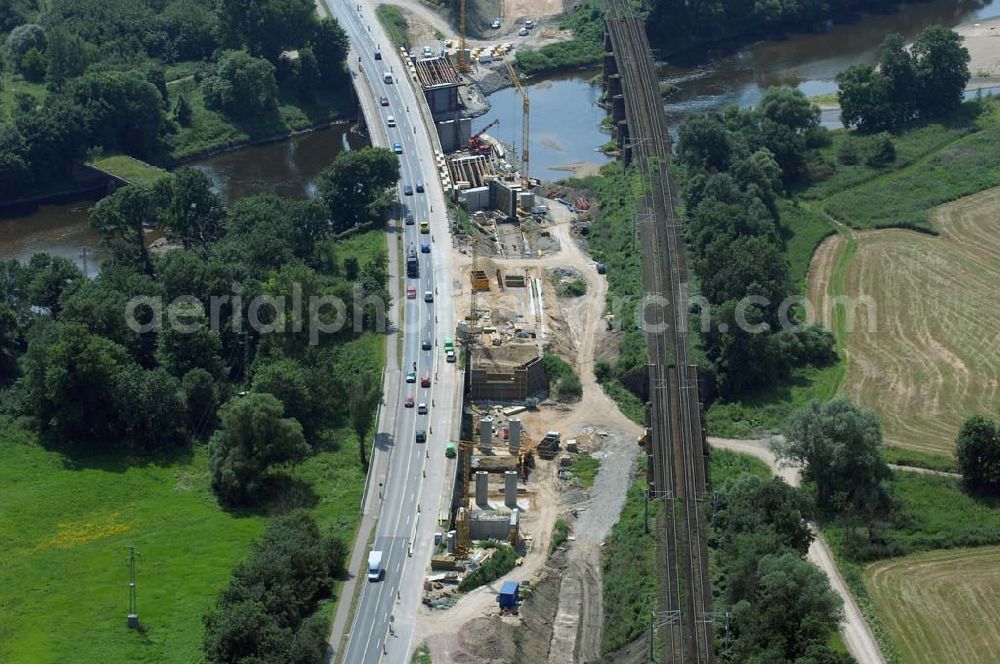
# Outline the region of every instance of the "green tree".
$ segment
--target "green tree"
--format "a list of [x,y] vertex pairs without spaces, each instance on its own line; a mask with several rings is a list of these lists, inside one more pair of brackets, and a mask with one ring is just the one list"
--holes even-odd
[[220,0],[217,15],[224,43],[231,48],[244,48],[254,55],[266,58],[275,63],[282,51],[298,49],[312,39],[318,24],[314,4],[309,0]]
[[730,396],[785,380],[789,377],[791,358],[782,353],[769,329],[773,315],[761,307],[753,304],[743,305],[731,300],[711,307],[709,329],[704,335],[707,356],[714,366],[721,395]]
[[181,326],[175,326],[167,320],[157,336],[157,343],[155,355],[157,363],[172,375],[179,378],[193,369],[201,368],[217,379],[222,377],[224,368],[221,352],[221,341],[219,333],[210,329],[209,322],[200,306],[189,307],[182,304],[172,304],[171,307]]
[[121,411],[122,431],[133,449],[148,451],[173,449],[188,443],[187,418],[187,409],[179,381],[162,369],[147,370],[130,363],[116,377],[117,402],[129,405]]
[[806,523],[810,510],[809,501],[796,489],[777,477],[767,480],[753,476],[745,475],[727,484],[719,493],[718,509],[715,515],[715,531],[722,533],[723,539],[730,539],[740,534],[768,531],[774,534],[780,547],[794,550],[803,556],[814,539]]
[[206,78],[201,85],[206,105],[211,108],[223,111],[235,117],[246,117],[264,114],[275,113],[277,109],[277,88],[275,66],[265,59],[254,57],[245,51],[227,51],[220,58],[214,74]]
[[27,159],[28,147],[23,137],[14,125],[6,124],[0,124],[0,198],[14,200],[20,192],[30,185],[32,178],[30,166]]
[[0,388],[7,388],[19,374],[18,358],[24,349],[23,335],[14,308],[8,303],[0,300]]
[[259,541],[253,543],[250,556],[236,566],[229,584],[220,594],[217,607],[207,615],[204,645],[207,660],[211,662],[279,662],[293,664],[314,664],[323,660],[328,632],[327,612],[316,610],[320,599],[328,597],[335,578],[343,577],[347,548],[339,538],[321,535],[315,521],[306,513],[300,511],[271,520]]
[[152,219],[153,210],[152,199],[150,191],[138,185],[127,185],[118,189],[111,195],[102,199],[90,209],[88,215],[92,227],[104,237],[106,243],[123,243],[135,258],[138,268],[148,274],[152,273],[151,259],[145,241],[144,223]]
[[193,121],[193,109],[185,96],[180,95],[174,109],[174,119],[183,127],[187,127],[191,125]]
[[42,184],[71,175],[74,163],[84,156],[85,149],[90,146],[90,135],[93,119],[90,110],[77,104],[61,95],[50,95],[42,106],[35,97],[26,93],[15,93],[15,100],[13,140],[23,146],[24,151],[20,153],[29,169],[30,180],[37,184]]
[[724,171],[728,169],[732,158],[734,149],[730,135],[718,114],[711,113],[694,116],[681,126],[679,135],[678,154],[681,160],[691,169],[702,169],[708,171]]
[[19,68],[20,72],[26,80],[33,82],[40,82],[45,79],[47,65],[45,52],[32,46],[20,59]]
[[284,404],[286,416],[295,418],[301,425],[307,441],[314,436],[323,423],[325,413],[322,408],[321,395],[312,393],[310,377],[306,368],[296,360],[289,358],[283,358],[268,362],[255,371],[252,383],[255,392],[272,394]]
[[977,415],[965,420],[956,441],[956,457],[966,485],[972,490],[990,493],[1000,492],[1000,432],[995,421],[981,415]]
[[268,612],[260,602],[251,600],[240,603],[227,604],[224,608],[212,612],[205,617],[205,633],[203,647],[207,661],[216,664],[239,664],[245,662],[276,662],[282,660],[258,658],[262,654],[276,654],[283,653],[290,635],[289,630],[279,627],[276,616]]
[[318,196],[326,203],[336,230],[344,230],[379,219],[389,205],[388,191],[399,179],[399,161],[395,154],[384,148],[364,148],[343,152],[337,156],[332,165],[319,174],[316,183]]
[[250,505],[260,499],[268,476],[275,465],[298,461],[306,457],[309,449],[303,437],[301,425],[293,419],[283,417],[283,404],[270,394],[252,393],[227,402],[220,411],[221,427],[212,438],[209,447],[213,489],[221,502],[228,506]]
[[893,105],[892,82],[885,76],[877,72],[869,65],[858,64],[853,65],[836,76],[838,87],[838,99],[841,110],[841,118],[845,127],[856,127],[862,131],[877,131],[892,128],[895,116]]
[[125,441],[119,414],[132,407],[130,403],[120,401],[117,377],[130,363],[126,350],[113,342],[89,333],[85,327],[77,324],[56,324],[34,331],[24,358],[24,372],[19,382],[27,411],[36,418],[43,433],[64,444],[87,445],[106,449],[122,445]]
[[917,105],[920,114],[925,117],[936,117],[949,113],[961,104],[963,92],[970,78],[969,66],[970,58],[968,50],[962,45],[963,37],[953,30],[942,26],[931,26],[920,33],[914,41],[912,48],[913,57],[915,62],[918,88]]
[[83,40],[78,36],[61,29],[51,30],[48,36],[45,73],[47,83],[54,89],[61,89],[66,80],[80,76],[87,67],[87,55]]
[[917,97],[919,93],[916,67],[912,56],[906,47],[905,39],[899,33],[892,33],[883,40],[879,66],[880,73],[888,79],[891,85],[892,126],[897,127],[911,120],[916,112]]
[[295,242],[296,230],[288,213],[289,202],[270,194],[260,194],[240,199],[228,209],[225,237],[216,248],[216,255],[223,259],[247,266],[254,271],[280,268],[291,261],[295,255]]
[[72,99],[82,107],[92,109],[91,122],[91,143],[102,146],[108,152],[120,150],[140,157],[152,154],[160,144],[161,135],[165,125],[164,100],[159,89],[140,71],[97,70],[88,72],[68,86]]
[[[132,357],[143,366],[152,366],[156,338],[154,333],[142,334],[130,328],[125,315],[130,298],[138,296],[157,296],[162,292],[158,284],[146,275],[137,272],[129,267],[109,262],[97,278],[90,280],[82,279],[76,282],[59,297],[59,318],[63,321],[84,324],[92,332],[108,339],[128,349]],[[144,321],[153,314],[148,308],[138,308],[135,319]]]
[[874,526],[877,520],[887,512],[889,507],[889,494],[887,483],[893,476],[884,458],[881,427],[873,411],[860,409],[845,397],[839,397],[821,404],[815,402],[793,413],[784,427],[786,442],[776,448],[781,457],[803,465],[803,478],[815,485],[817,503],[820,507],[863,519],[868,528],[870,541],[874,539]]
[[786,87],[769,87],[757,105],[757,109],[762,117],[789,128],[797,132],[802,132],[819,126],[821,115],[819,107],[811,103],[800,89]]
[[222,202],[216,193],[212,191],[212,182],[204,172],[194,168],[187,167],[176,170],[172,176],[162,178],[154,184],[153,195],[157,218],[171,240],[179,242],[187,249],[195,247],[203,252],[207,250],[207,246],[219,239],[224,231],[225,216]]
[[722,302],[741,299],[749,295],[765,297],[767,310],[776,311],[778,306],[795,291],[788,272],[788,264],[780,248],[767,237],[743,235],[731,240],[725,237],[716,240],[708,246],[704,255],[696,264],[696,269],[702,280],[702,293],[711,302]]
[[8,56],[15,71],[22,72],[24,56],[33,49],[40,54],[46,50],[46,34],[44,29],[41,25],[30,23],[20,25],[12,29],[7,37],[6,43]]
[[162,14],[164,28],[171,41],[171,54],[179,60],[196,60],[208,58],[218,46],[217,36],[218,25],[213,3],[204,3],[199,0],[175,0],[166,7]]
[[345,76],[344,62],[345,63],[350,44],[346,33],[335,19],[331,17],[326,17],[320,20],[315,36],[312,42],[312,47],[324,84],[329,87],[333,84],[343,80]]
[[298,82],[297,80],[299,97],[304,101],[314,101],[317,90],[321,82],[321,75],[316,56],[311,48],[306,47],[300,50],[298,59],[299,65]]
[[210,373],[203,368],[195,368],[184,374],[181,383],[181,387],[186,406],[188,430],[196,437],[203,438],[214,431],[217,421],[217,413],[220,403],[218,386]]
[[873,137],[866,147],[865,162],[867,166],[876,168],[890,164],[895,161],[896,155],[895,148],[891,136],[888,132],[881,132]]
[[367,468],[368,463],[367,452],[369,441],[367,435],[374,421],[375,408],[381,396],[369,373],[361,373],[352,378],[348,395],[351,424],[358,441],[359,460],[362,467]]
[[810,646],[823,645],[838,627],[842,614],[842,601],[830,588],[828,580],[823,572],[796,554],[786,553],[781,555],[767,555],[761,558],[757,566],[755,583],[751,584],[746,595],[733,604],[731,623],[734,634],[733,641],[727,652],[727,660],[737,662],[793,662],[805,655]]
[[27,21],[30,10],[33,8],[31,0],[0,0],[0,33],[5,33],[10,31]]
[[60,299],[63,293],[83,280],[83,274],[71,261],[63,257],[42,253],[34,253],[28,263],[27,270],[27,294],[33,306],[44,308],[56,315],[60,312]]

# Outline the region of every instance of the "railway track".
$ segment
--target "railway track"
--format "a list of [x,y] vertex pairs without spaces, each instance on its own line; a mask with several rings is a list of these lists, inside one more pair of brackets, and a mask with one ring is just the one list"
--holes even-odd
[[705,449],[696,369],[688,361],[688,285],[682,225],[676,211],[674,186],[669,169],[671,157],[670,140],[659,92],[654,63],[642,20],[633,14],[627,0],[610,0],[606,21],[608,39],[620,77],[628,133],[626,145],[642,176],[644,191],[636,206],[636,225],[643,251],[644,325],[649,357],[651,435],[647,446],[650,498],[661,501],[658,535],[658,554],[663,572],[660,587],[660,609],[652,620],[661,630],[665,661],[686,664],[714,663],[714,631],[703,500],[705,493]]

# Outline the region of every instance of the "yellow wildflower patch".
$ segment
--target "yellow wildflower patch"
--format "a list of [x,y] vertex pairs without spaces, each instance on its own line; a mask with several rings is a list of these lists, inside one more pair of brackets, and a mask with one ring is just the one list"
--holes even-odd
[[73,524],[69,523],[61,523],[57,524],[58,531],[55,537],[50,540],[39,543],[38,548],[45,549],[53,547],[61,549],[65,549],[121,534],[130,530],[130,525],[120,522],[120,514],[116,512],[109,515],[102,524],[90,522]]

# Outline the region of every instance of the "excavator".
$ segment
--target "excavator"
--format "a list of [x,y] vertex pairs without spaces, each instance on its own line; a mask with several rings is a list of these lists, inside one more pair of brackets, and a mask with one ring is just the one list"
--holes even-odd
[[468,148],[471,154],[478,155],[489,156],[492,150],[492,146],[481,137],[493,127],[499,124],[499,118],[489,123],[481,130],[468,139]]

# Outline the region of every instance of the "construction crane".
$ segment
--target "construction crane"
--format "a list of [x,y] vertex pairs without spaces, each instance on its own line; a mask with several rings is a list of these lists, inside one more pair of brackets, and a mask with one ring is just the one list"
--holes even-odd
[[459,448],[458,461],[460,465],[459,471],[460,493],[460,503],[456,509],[455,526],[457,533],[457,540],[455,544],[455,557],[462,558],[468,556],[471,540],[468,508],[468,499],[469,481],[471,473],[471,463],[475,445],[472,441],[459,440]]
[[522,171],[521,175],[525,183],[529,183],[529,131],[530,101],[526,90],[522,84],[510,60],[506,58],[504,59],[509,75],[513,82],[515,87],[522,98],[523,109],[522,112]]
[[475,155],[489,155],[492,150],[492,146],[480,138],[490,129],[499,124],[500,120],[495,119],[478,132],[468,139],[468,148],[471,153]]
[[466,26],[466,0],[460,0],[460,40],[458,64],[458,71],[462,73],[468,72],[471,68],[471,64],[466,61],[466,42],[465,38]]

